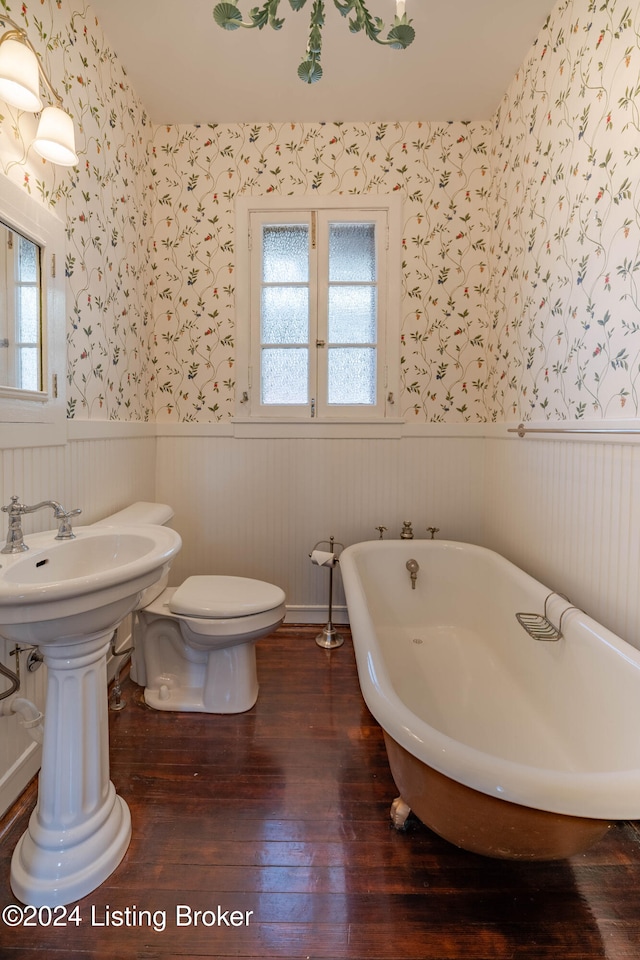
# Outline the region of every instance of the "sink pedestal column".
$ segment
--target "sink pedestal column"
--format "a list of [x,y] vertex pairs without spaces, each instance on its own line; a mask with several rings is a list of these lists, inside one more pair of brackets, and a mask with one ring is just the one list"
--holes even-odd
[[80,639],[61,639],[40,646],[48,672],[48,679],[42,763],[39,779],[38,801],[27,830],[15,848],[11,868],[11,888],[22,902],[38,906],[54,906],[68,904],[89,894],[109,876],[121,861],[128,847],[131,834],[130,812],[126,804],[117,794],[109,778],[108,710],[106,660],[113,630]]

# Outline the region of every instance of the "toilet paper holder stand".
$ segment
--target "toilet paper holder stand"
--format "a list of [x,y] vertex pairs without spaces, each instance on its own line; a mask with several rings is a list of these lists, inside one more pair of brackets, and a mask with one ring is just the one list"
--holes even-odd
[[344,549],[344,545],[336,541],[334,537],[330,536],[329,540],[321,540],[316,543],[309,554],[311,559],[313,552],[324,546],[329,546],[329,551],[334,557],[333,562],[328,564],[329,572],[328,622],[321,632],[316,636],[315,641],[317,645],[325,649],[334,649],[340,646],[344,643],[344,637],[336,631],[332,621],[333,574],[335,564],[339,562],[339,558],[335,553],[335,548]]

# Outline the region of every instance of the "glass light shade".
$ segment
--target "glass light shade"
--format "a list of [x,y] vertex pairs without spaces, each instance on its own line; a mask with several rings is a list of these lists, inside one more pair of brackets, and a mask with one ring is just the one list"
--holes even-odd
[[40,97],[40,82],[38,61],[35,53],[22,42],[8,38],[0,46],[0,98],[9,104],[25,111],[36,112],[42,109],[42,101]]
[[75,166],[78,162],[78,157],[75,150],[75,142],[74,125],[71,116],[58,107],[47,106],[42,112],[33,146],[34,150],[43,158],[59,165],[68,166]]

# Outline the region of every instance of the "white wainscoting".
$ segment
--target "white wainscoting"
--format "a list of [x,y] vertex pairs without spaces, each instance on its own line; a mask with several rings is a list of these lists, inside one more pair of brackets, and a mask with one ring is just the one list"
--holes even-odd
[[[188,425],[162,426],[86,422],[69,425],[70,440],[64,445],[0,450],[0,501],[5,504],[14,492],[28,503],[51,498],[83,509],[82,521],[88,524],[138,499],[166,501],[175,509],[174,525],[185,543],[171,573],[174,584],[194,573],[225,573],[255,577],[279,583],[287,593],[290,621],[322,623],[326,615],[328,572],[311,564],[308,555],[316,541],[333,535],[346,544],[377,536],[376,525],[386,525],[389,536],[398,537],[404,519],[413,521],[416,537],[427,537],[426,526],[440,527],[439,537],[479,542],[499,551],[552,588],[567,593],[581,608],[640,648],[640,446],[637,442],[591,441],[576,438],[524,439],[506,435],[506,425],[483,425],[438,433],[437,424],[423,434],[406,431],[401,438],[238,438],[229,431],[193,432]],[[38,752],[16,718],[0,717],[0,811],[14,800],[37,765]],[[44,708],[44,667],[35,674],[25,675],[22,694]],[[27,533],[52,527],[51,518],[46,511],[24,519]],[[338,571],[334,598],[336,623],[345,618],[344,600]],[[0,643],[2,661],[11,667],[8,644]]]
[[486,477],[485,542],[554,590],[564,593],[579,607],[636,647],[640,647],[640,443],[568,438],[530,439],[486,439]]
[[[276,583],[286,590],[289,622],[321,622],[326,616],[329,572],[310,563],[309,554],[316,542],[333,536],[345,544],[377,537],[376,525],[388,527],[387,537],[398,537],[404,520],[412,521],[416,537],[428,537],[427,526],[439,526],[441,538],[478,540],[482,535],[483,471],[483,437],[407,437],[396,439],[312,439],[298,438],[240,439],[227,436],[159,436],[158,441],[157,499],[171,504],[175,511],[173,526],[182,534],[184,546],[172,569],[172,583],[196,573],[224,573],[262,579]],[[344,599],[339,573],[335,575],[334,614],[337,623],[344,619]]]
[[[155,436],[150,428],[146,436],[82,437],[58,446],[19,448],[0,450],[0,501],[4,505],[14,493],[24,502],[33,504],[46,499],[58,500],[70,509],[80,507],[83,514],[77,518],[76,525],[88,524],[136,499],[153,499],[155,484]],[[26,533],[56,528],[50,510],[42,510],[24,517],[23,528]]]

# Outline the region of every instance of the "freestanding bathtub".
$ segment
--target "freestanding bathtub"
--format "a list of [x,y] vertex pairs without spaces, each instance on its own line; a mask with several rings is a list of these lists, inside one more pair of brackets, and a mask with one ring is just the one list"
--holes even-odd
[[[401,796],[392,804],[392,820],[400,828],[410,809],[431,829],[464,849],[494,857],[516,859],[556,859],[579,853],[605,834],[614,821],[640,818],[640,652],[581,612],[498,554],[478,546],[448,541],[369,541],[345,548],[340,559],[361,688],[366,704],[383,729],[392,775]],[[516,612],[542,616],[547,599],[547,619],[563,633],[559,640],[534,640],[516,618]],[[414,584],[406,564],[412,558],[419,565]]]

